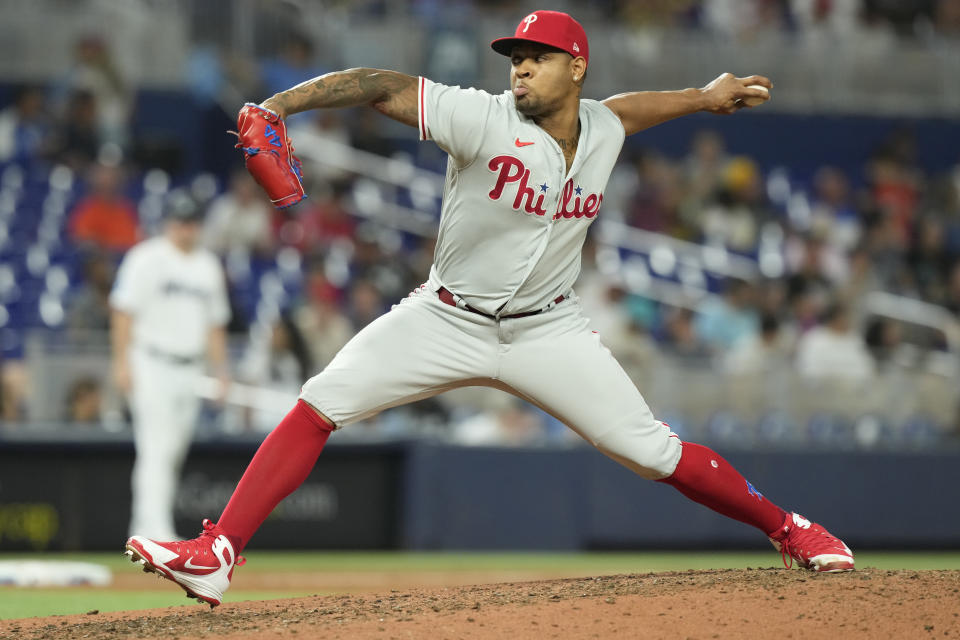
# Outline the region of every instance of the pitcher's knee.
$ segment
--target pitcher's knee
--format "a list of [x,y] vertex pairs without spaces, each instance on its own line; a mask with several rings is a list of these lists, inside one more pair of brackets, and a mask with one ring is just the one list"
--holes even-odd
[[307,380],[302,386],[299,400],[306,405],[306,409],[309,413],[311,418],[316,417],[317,421],[322,423],[318,427],[328,426],[332,429],[339,428],[342,424],[344,417],[343,407],[338,405],[336,398],[344,398],[344,393],[331,392],[331,387],[337,387],[336,379],[326,375],[322,372]]
[[654,425],[626,422],[606,433],[595,441],[595,446],[603,453],[645,478],[655,480],[670,476],[676,468],[682,451],[682,443],[670,430],[668,426],[659,421],[655,421]]

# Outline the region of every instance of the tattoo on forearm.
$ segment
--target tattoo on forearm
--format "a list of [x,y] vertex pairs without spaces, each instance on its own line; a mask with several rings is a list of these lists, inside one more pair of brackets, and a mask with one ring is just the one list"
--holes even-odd
[[415,124],[417,119],[417,78],[396,72],[365,68],[358,68],[328,74],[305,82],[271,98],[287,115],[317,108],[332,108],[368,104],[391,117],[409,124]]

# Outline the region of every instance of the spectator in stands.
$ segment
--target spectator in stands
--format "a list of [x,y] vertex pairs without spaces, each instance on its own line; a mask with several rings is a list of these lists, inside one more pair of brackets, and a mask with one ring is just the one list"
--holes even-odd
[[349,174],[344,168],[352,158],[354,151],[351,147],[352,143],[350,132],[339,110],[321,109],[309,113],[309,119],[305,118],[292,123],[289,132],[291,139],[296,140],[296,151],[305,166],[305,174],[308,180],[342,181],[348,178]]
[[849,181],[842,170],[831,166],[824,166],[817,170],[814,180],[814,196],[811,208],[811,227],[823,229],[829,242],[845,252],[851,250],[861,240],[861,225],[858,212],[853,202]]
[[401,252],[402,248],[396,232],[381,227],[374,223],[369,222],[358,225],[353,239],[354,249],[350,266],[350,270],[352,278],[366,280],[379,292],[378,297],[393,301],[398,300],[407,295],[413,287],[421,283],[426,274],[411,274],[409,265],[404,259]]
[[101,140],[97,122],[96,99],[91,92],[84,90],[75,90],[68,98],[65,112],[57,127],[54,145],[56,161],[67,165],[79,172],[83,172],[97,159],[101,146]]
[[682,308],[675,308],[667,311],[664,315],[663,337],[662,344],[664,351],[681,361],[697,366],[702,366],[708,363],[713,353],[706,343],[698,335],[694,321],[694,313],[690,310]]
[[742,252],[751,252],[756,245],[759,225],[766,217],[762,177],[759,168],[753,160],[744,156],[738,156],[729,160],[724,168],[721,188],[713,204],[703,212],[703,239],[709,243],[721,244],[735,251]]
[[786,3],[779,0],[712,0],[702,4],[702,21],[705,28],[714,33],[735,40],[750,40],[782,30],[790,23]]
[[903,325],[898,321],[890,318],[874,317],[867,325],[865,337],[866,344],[877,365],[881,369],[893,362],[897,356],[898,351],[903,348]]
[[347,294],[347,313],[355,332],[360,330],[385,312],[384,296],[373,282],[365,278],[358,278],[351,283]]
[[479,412],[455,424],[451,436],[455,443],[471,446],[528,446],[538,442],[542,442],[545,436],[545,426],[540,416],[518,399],[505,394],[495,406]]
[[96,339],[95,333],[102,333],[102,339],[106,342],[109,328],[111,311],[109,303],[109,297],[115,275],[113,262],[102,252],[94,251],[87,255],[83,267],[83,282],[72,295],[67,305],[66,324],[70,333],[74,339],[85,342]]
[[299,207],[292,215],[283,217],[277,235],[281,244],[296,247],[302,251],[321,254],[333,244],[342,241],[353,242],[356,228],[356,222],[349,212],[347,201],[350,185],[349,181],[325,185],[325,189],[312,191],[310,200]]
[[838,285],[837,293],[840,298],[846,301],[852,310],[859,313],[863,308],[863,301],[868,294],[883,289],[882,283],[874,266],[872,257],[866,245],[862,244],[852,250],[848,257],[849,265],[846,279]]
[[738,342],[756,335],[759,328],[758,314],[756,308],[756,292],[754,286],[745,280],[731,278],[725,281],[723,295],[719,297],[709,297],[698,306],[695,322],[696,333],[711,350],[717,353],[725,352]]
[[104,250],[110,252],[124,252],[139,240],[140,233],[136,207],[123,193],[124,170],[120,167],[98,164],[91,169],[89,179],[91,192],[77,203],[69,214],[68,230],[71,240],[79,246]]
[[[655,383],[659,351],[647,327],[637,317],[629,316],[628,322],[614,325],[605,333],[599,332],[601,341],[609,348],[635,385],[641,389],[650,389]],[[629,308],[629,303],[625,304],[621,301],[620,306]],[[634,297],[627,296],[624,300],[632,300]]]
[[861,9],[861,2],[854,0],[789,0],[792,16],[804,39],[809,45],[840,43],[854,37],[860,28],[859,22]]
[[884,219],[889,220],[897,234],[897,241],[901,247],[906,247],[909,243],[920,200],[920,175],[910,164],[909,137],[905,142],[896,141],[888,143],[882,151],[872,159],[868,165],[868,175],[870,182],[870,196]]
[[39,88],[30,85],[19,88],[16,92],[13,104],[0,112],[0,163],[12,161],[23,163],[27,163],[46,155],[50,150],[51,124],[47,115],[44,94]]
[[[265,95],[271,95],[325,73],[329,70],[315,63],[314,46],[310,38],[303,33],[294,31],[288,34],[281,46],[278,56],[262,62],[260,66],[261,82],[265,90]],[[293,116],[290,120],[304,119],[310,116]]]
[[406,262],[410,270],[411,274],[414,278],[423,277],[428,274],[434,258],[436,245],[436,236],[424,236],[415,241],[416,243],[407,255]]
[[239,252],[243,255],[256,254],[266,254],[273,248],[273,240],[271,230],[271,219],[273,209],[265,198],[263,192],[245,169],[239,169],[232,174],[228,191],[219,196],[210,204],[203,230],[203,244],[209,249],[222,256],[232,252]]
[[323,272],[323,263],[319,262],[309,271],[304,288],[304,297],[292,313],[293,322],[302,336],[309,350],[314,371],[318,371],[325,367],[354,334],[350,320],[340,310],[340,292],[328,281]]
[[667,159],[655,153],[645,153],[636,162],[638,177],[637,188],[630,200],[629,209],[627,213],[627,223],[635,227],[659,233],[665,233],[678,237],[686,237],[690,235],[681,229],[680,206],[684,192],[681,174],[678,167]]
[[766,313],[761,316],[759,333],[747,336],[735,343],[725,357],[723,363],[726,370],[731,373],[740,375],[774,373],[784,370],[789,364],[791,353],[791,345],[789,339],[781,330],[780,322],[775,314]]
[[123,77],[110,53],[106,42],[100,37],[91,35],[80,38],[74,46],[74,61],[70,70],[59,82],[55,92],[63,102],[77,90],[83,90],[93,95],[95,99],[99,138],[103,142],[125,147],[129,140],[129,121],[133,104],[133,92]]
[[848,256],[843,248],[834,243],[828,222],[819,218],[809,231],[799,234],[789,234],[784,249],[784,256],[791,288],[795,290],[798,286],[797,281],[802,280],[806,284],[831,289],[834,284],[845,281],[849,272]]
[[789,323],[789,327],[793,334],[799,336],[818,326],[832,294],[829,289],[822,289],[803,282],[800,288],[791,288],[788,298],[789,312],[785,320]]
[[598,331],[605,343],[609,334],[630,323],[629,313],[623,301],[627,292],[617,278],[601,272],[596,263],[597,244],[594,235],[588,235],[584,245],[581,261],[581,270],[575,288],[584,308],[591,310],[591,325],[594,330]]
[[359,109],[350,115],[354,116],[348,121],[350,129],[350,138],[355,148],[364,151],[378,155],[388,157],[392,156],[396,147],[384,133],[384,122],[373,109]]
[[839,281],[847,275],[842,255],[827,244],[824,233],[820,228],[803,235],[792,236],[786,246],[786,258],[788,273],[786,277],[787,299],[791,306],[800,332],[806,331],[819,321],[819,317],[833,294],[833,285],[834,279]]
[[66,399],[66,408],[64,417],[66,421],[79,426],[92,426],[99,425],[101,420],[101,404],[102,398],[100,381],[95,377],[87,375],[77,379],[70,384]]
[[[244,381],[259,387],[292,394],[297,393],[303,381],[315,370],[311,361],[305,340],[290,317],[284,313],[261,335],[251,340],[243,360],[239,365],[240,375]],[[284,414],[276,415],[273,411],[260,409],[254,410],[251,420],[253,428],[258,431],[269,431]]]
[[203,12],[208,14],[194,23],[195,39],[186,59],[183,74],[187,89],[190,93],[195,121],[193,125],[195,133],[192,139],[191,152],[197,166],[208,170],[221,169],[232,166],[236,161],[238,152],[224,143],[223,131],[236,128],[236,115],[234,109],[229,106],[229,114],[225,111],[226,105],[232,105],[241,100],[240,96],[252,96],[262,93],[255,63],[242,55],[238,48],[215,41],[224,37],[223,33],[208,28],[210,19],[223,19],[222,10],[216,3],[195,3],[189,6],[191,12]]
[[706,205],[712,202],[723,185],[724,168],[728,162],[723,139],[718,132],[711,130],[700,130],[693,138],[687,157],[683,160],[684,192],[683,215],[687,224],[698,229],[702,223],[702,211]]
[[827,309],[823,316],[821,325],[810,330],[800,340],[797,347],[797,368],[801,376],[811,380],[841,379],[856,382],[864,382],[873,377],[876,367],[874,360],[866,347],[863,337],[854,329],[849,308],[843,302],[833,302]]
[[931,214],[918,220],[914,233],[914,237],[906,257],[907,271],[913,279],[914,285],[913,293],[915,297],[939,304],[945,299],[945,288],[952,263],[956,258],[947,249],[943,222]]

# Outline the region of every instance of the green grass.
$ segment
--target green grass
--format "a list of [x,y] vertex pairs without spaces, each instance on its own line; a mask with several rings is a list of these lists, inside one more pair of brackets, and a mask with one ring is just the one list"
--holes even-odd
[[[100,612],[136,610],[178,606],[183,606],[198,609],[202,606],[193,600],[187,600],[184,593],[168,582],[162,591],[128,591],[106,588],[24,588],[0,587],[0,620],[20,618],[80,614],[96,610]],[[303,592],[251,591],[230,591],[229,601],[262,600],[311,595]],[[0,621],[0,632],[4,629]]]
[[[759,552],[525,553],[487,553],[465,552],[426,553],[392,552],[276,552],[251,550],[247,553],[248,561],[242,572],[412,572],[421,571],[458,573],[484,571],[519,571],[560,573],[573,576],[716,568],[773,567],[780,565],[780,559],[774,550]],[[197,607],[196,603],[186,600],[182,592],[166,582],[156,581],[156,589],[129,591],[107,588],[87,588],[81,587],[54,589],[0,587],[0,619],[83,613],[95,609],[102,611],[133,610],[181,605]],[[860,568],[899,569],[960,569],[960,552],[867,552],[857,553],[857,563]],[[105,566],[115,573],[138,570],[120,553],[63,553],[59,554],[0,554],[0,561],[20,559],[93,562]],[[302,591],[238,591],[230,591],[229,602],[311,595]]]

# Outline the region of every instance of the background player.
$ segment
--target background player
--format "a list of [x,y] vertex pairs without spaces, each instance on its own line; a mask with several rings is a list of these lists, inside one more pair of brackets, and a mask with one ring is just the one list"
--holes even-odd
[[136,245],[124,256],[110,300],[112,309],[111,330],[114,381],[127,395],[132,414],[136,456],[132,477],[131,534],[177,539],[173,516],[173,503],[182,464],[189,448],[200,407],[196,384],[207,359],[220,379],[224,394],[228,378],[225,328],[230,316],[223,271],[215,255],[198,246],[203,212],[188,195],[177,193],[170,197],[163,234]]
[[[620,94],[602,102],[579,99],[590,58],[584,29],[567,14],[540,10],[521,20],[513,37],[493,41],[493,49],[511,58],[511,91],[498,96],[446,86],[391,71],[356,69],[321,76],[240,111],[239,131],[249,167],[264,185],[274,184],[264,165],[290,179],[293,168],[270,160],[269,144],[282,149],[279,139],[254,145],[249,133],[260,120],[268,122],[267,135],[278,139],[283,116],[309,109],[367,104],[398,121],[418,128],[420,139],[433,139],[449,156],[438,243],[428,282],[358,334],[322,372],[304,384],[299,403],[263,442],[217,524],[206,521],[200,538],[182,543],[159,542],[135,535],[126,545],[133,559],[179,583],[188,594],[218,605],[243,547],[274,507],[306,479],[331,431],[394,406],[467,385],[485,385],[508,391],[547,410],[607,455],[644,477],[664,481],[699,503],[760,529],[787,556],[816,571],[846,571],[855,566],[851,550],[821,527],[770,502],[721,457],[706,447],[680,441],[663,422],[656,421],[637,389],[591,329],[571,288],[579,272],[581,250],[589,224],[597,217],[606,183],[625,137],[675,117],[699,111],[733,113],[747,101],[766,99],[771,83],[760,75],[740,79],[725,73],[702,89]],[[273,201],[287,205],[298,200],[295,179],[291,193],[270,193]]]

